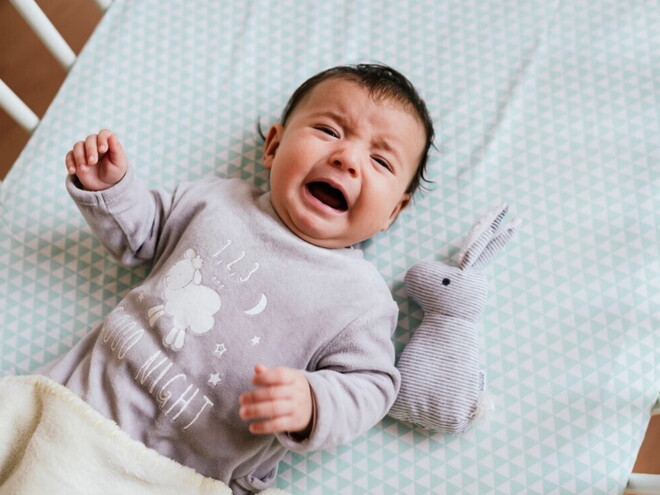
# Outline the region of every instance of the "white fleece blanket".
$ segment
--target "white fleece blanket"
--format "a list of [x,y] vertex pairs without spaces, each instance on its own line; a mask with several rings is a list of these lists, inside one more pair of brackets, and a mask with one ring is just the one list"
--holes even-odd
[[[202,495],[231,495],[231,490],[223,483],[206,477],[161,455],[132,439],[113,422],[104,417],[64,387],[44,377],[38,376],[0,378],[0,495],[29,495],[47,493],[53,495],[86,495],[126,493],[133,495]],[[285,493],[271,489],[261,493],[272,495]]]

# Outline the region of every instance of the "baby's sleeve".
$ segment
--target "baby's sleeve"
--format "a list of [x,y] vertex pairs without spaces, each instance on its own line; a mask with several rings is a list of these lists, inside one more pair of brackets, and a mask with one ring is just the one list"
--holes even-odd
[[298,452],[312,451],[347,443],[365,432],[379,422],[387,413],[396,398],[400,384],[400,374],[394,365],[395,353],[391,337],[396,326],[398,309],[392,300],[386,310],[372,310],[356,319],[334,339],[325,351],[313,371],[305,373],[313,393],[315,405],[314,425],[310,437],[300,442],[287,435],[278,435],[279,440],[286,448]]
[[152,259],[155,253],[161,226],[172,205],[172,196],[161,191],[149,191],[145,183],[138,179],[131,166],[126,174],[122,180],[113,186],[103,191],[89,191],[82,189],[76,178],[72,176],[67,177],[67,190],[96,236],[119,262],[128,266],[136,265]]

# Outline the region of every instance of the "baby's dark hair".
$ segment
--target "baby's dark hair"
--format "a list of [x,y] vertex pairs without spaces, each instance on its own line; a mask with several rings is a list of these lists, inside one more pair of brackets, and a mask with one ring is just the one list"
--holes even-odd
[[426,135],[425,146],[415,174],[406,192],[413,194],[420,188],[422,181],[429,182],[426,176],[426,168],[430,149],[433,145],[434,137],[434,127],[425,103],[411,82],[402,74],[389,66],[381,64],[358,64],[356,65],[344,65],[330,68],[311,77],[296,89],[285,106],[281,118],[282,125],[286,125],[287,121],[301,101],[319,84],[326,80],[336,78],[352,81],[365,88],[376,98],[392,99],[403,105],[407,111],[411,111],[424,127]]

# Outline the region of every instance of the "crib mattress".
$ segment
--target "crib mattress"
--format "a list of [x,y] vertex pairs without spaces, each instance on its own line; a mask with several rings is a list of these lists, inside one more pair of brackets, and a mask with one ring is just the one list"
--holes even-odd
[[265,127],[276,121],[289,94],[308,76],[333,64],[382,61],[404,72],[425,97],[439,133],[428,173],[434,182],[388,231],[365,243],[365,251],[389,283],[402,312],[394,339],[399,354],[421,317],[420,309],[407,299],[402,282],[406,269],[419,260],[452,258],[475,218],[503,200],[524,223],[518,238],[488,268],[490,296],[479,330],[482,362],[496,410],[461,437],[431,433],[388,418],[349,445],[307,455],[289,454],[281,466],[277,486],[295,493],[618,493],[625,486],[660,386],[660,57],[660,6],[654,2],[607,0],[560,1],[472,0],[353,2],[347,1],[118,1],[107,12],[24,151],[0,188],[0,372],[24,375],[64,352],[91,329],[147,271],[117,267],[95,239],[65,192],[63,156],[74,142],[104,127],[117,131],[138,173],[156,186],[170,188],[182,181],[210,175],[241,177],[260,186],[267,184],[255,123]]

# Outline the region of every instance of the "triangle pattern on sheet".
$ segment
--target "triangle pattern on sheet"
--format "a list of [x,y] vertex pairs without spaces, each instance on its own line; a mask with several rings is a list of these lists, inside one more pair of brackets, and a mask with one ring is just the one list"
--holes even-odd
[[138,173],[155,187],[172,188],[176,183],[212,175],[239,177],[267,188],[268,176],[260,162],[262,144],[256,130],[276,122],[288,96],[309,75],[335,64],[379,60],[405,72],[426,99],[438,134],[428,173],[433,182],[388,231],[365,243],[364,250],[389,283],[402,312],[394,339],[399,354],[423,316],[419,308],[406,297],[402,276],[413,263],[427,259],[451,260],[476,217],[504,199],[524,222],[520,236],[488,268],[490,295],[480,331],[481,357],[497,410],[461,438],[432,434],[388,418],[349,445],[311,454],[288,454],[281,465],[277,487],[299,493],[613,493],[622,491],[660,381],[660,263],[660,136],[659,53],[660,10],[651,2],[622,3],[614,0],[590,0],[585,2],[503,1],[265,2],[116,1],[106,14],[23,153],[0,189],[0,373],[26,374],[63,353],[94,327],[149,270],[119,268],[96,240],[65,193],[63,155],[74,142],[104,127],[116,130]]

